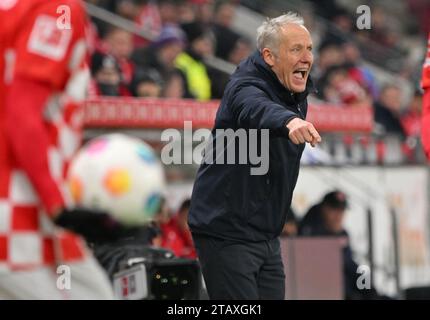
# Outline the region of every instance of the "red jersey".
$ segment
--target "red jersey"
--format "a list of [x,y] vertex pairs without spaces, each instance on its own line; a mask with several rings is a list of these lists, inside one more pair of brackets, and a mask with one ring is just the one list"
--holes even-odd
[[[0,5],[0,272],[26,269],[81,260],[86,254],[85,244],[81,238],[60,228],[55,227],[48,215],[55,207],[68,205],[68,189],[65,184],[65,175],[69,161],[80,144],[80,126],[81,122],[80,101],[84,100],[86,83],[89,78],[87,60],[85,34],[86,18],[84,7],[80,0],[1,0]],[[31,112],[17,118],[25,120],[26,124],[37,124],[46,140],[42,141],[31,136],[23,137],[19,130],[21,124],[16,122],[14,130],[10,130],[10,114],[19,112],[13,105],[14,98],[24,95],[31,100],[40,86],[50,92],[47,100],[39,105],[29,103]],[[25,79],[23,83],[30,84],[20,92],[13,91],[14,85],[20,81],[16,79]],[[23,164],[17,159],[29,159],[35,163],[34,168],[27,162]],[[36,167],[46,162],[46,166]]]
[[428,159],[430,159],[430,34],[429,34],[426,57],[423,68],[422,79],[422,87],[424,91],[423,101],[422,116],[422,124],[421,129],[422,141],[425,153]]
[[194,259],[198,256],[197,255],[194,246],[191,234],[189,230],[181,230],[178,224],[177,220],[177,216],[173,216],[167,223],[161,225],[160,228],[162,232],[162,238],[161,247],[171,250],[178,257]]

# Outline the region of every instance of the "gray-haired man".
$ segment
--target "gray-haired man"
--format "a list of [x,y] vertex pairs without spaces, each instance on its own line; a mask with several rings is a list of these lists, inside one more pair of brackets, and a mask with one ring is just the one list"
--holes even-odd
[[264,22],[257,32],[258,50],[239,65],[226,88],[217,114],[213,133],[215,149],[224,148],[206,155],[224,156],[228,147],[217,143],[217,139],[225,138],[216,135],[216,129],[269,130],[269,171],[263,175],[253,175],[250,170],[253,166],[252,160],[245,164],[221,164],[205,159],[198,172],[194,187],[188,221],[192,232],[210,299],[284,299],[284,274],[280,251],[279,236],[282,230],[298,176],[300,159],[306,142],[314,146],[322,140],[312,124],[304,120],[307,112],[307,96],[312,84],[308,77],[313,61],[311,36],[303,24],[303,19],[291,13]]

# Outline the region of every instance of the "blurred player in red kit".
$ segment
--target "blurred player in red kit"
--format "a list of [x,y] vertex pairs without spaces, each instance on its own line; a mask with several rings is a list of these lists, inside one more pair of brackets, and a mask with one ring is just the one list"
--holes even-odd
[[168,222],[164,223],[160,226],[162,234],[162,238],[161,247],[172,250],[177,257],[187,258],[194,259],[197,257],[193,242],[191,233],[187,224],[187,221],[190,204],[190,200],[186,198],[181,205],[176,215],[170,218]]
[[423,106],[422,135],[422,141],[425,153],[428,159],[430,159],[430,35],[429,33],[426,58],[424,64],[422,78],[422,87],[424,91],[423,100]]
[[[1,0],[0,5],[0,299],[113,299],[111,286],[104,272],[93,257],[81,237],[67,229],[80,233],[87,240],[94,241],[115,235],[119,227],[106,213],[96,214],[88,210],[71,208],[65,179],[68,163],[80,144],[81,118],[80,105],[85,96],[86,84],[89,79],[85,34],[87,20],[83,3],[79,0]],[[58,265],[64,265],[70,268],[70,288],[67,284],[68,280],[56,273]]]

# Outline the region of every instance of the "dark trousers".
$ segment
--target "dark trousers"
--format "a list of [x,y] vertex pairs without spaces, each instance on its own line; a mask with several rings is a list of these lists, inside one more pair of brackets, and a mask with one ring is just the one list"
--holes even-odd
[[236,242],[208,236],[193,234],[193,239],[197,252],[208,293],[210,299],[218,299],[222,300],[231,299],[242,299],[253,300],[262,299],[279,300],[284,299],[285,291],[285,276],[281,257],[280,242],[278,238],[270,241],[254,242]]

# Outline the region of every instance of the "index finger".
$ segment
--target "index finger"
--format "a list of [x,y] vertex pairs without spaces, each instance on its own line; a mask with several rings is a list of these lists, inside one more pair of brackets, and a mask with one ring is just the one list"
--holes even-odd
[[309,131],[312,136],[316,141],[318,143],[320,143],[322,139],[321,138],[321,137],[315,128],[312,126],[313,127],[309,128]]

